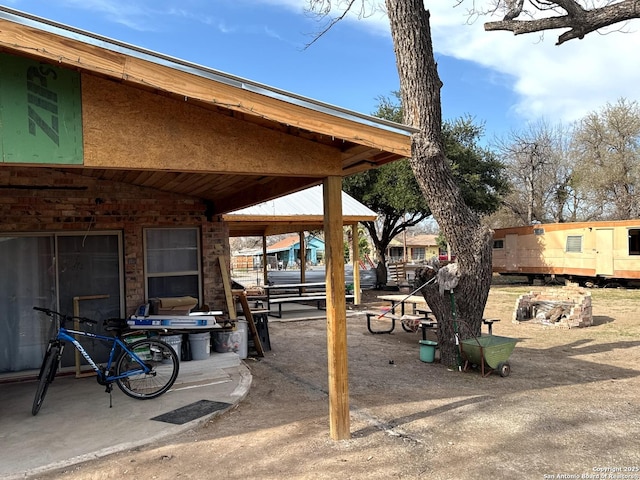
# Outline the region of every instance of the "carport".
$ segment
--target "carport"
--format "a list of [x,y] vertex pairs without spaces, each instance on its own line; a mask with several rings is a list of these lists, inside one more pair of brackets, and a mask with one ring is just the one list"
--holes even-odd
[[[411,128],[346,110],[20,12],[0,6],[0,59],[4,67],[0,81],[2,164],[0,168],[0,231],[4,239],[74,232],[85,236],[109,230],[118,241],[119,270],[118,310],[126,316],[147,299],[150,286],[145,261],[145,229],[187,227],[199,230],[198,293],[201,301],[222,304],[224,265],[229,266],[229,228],[222,215],[315,185],[322,185],[327,273],[327,321],[331,436],[335,439],[349,438],[349,422],[342,239],[341,177],[409,156]],[[14,265],[4,264],[0,275],[8,284]],[[18,318],[29,313],[18,311]]]
[[[304,232],[324,229],[323,202],[323,191],[320,186],[316,186],[249,207],[223,215],[223,219],[229,226],[229,237],[240,237],[253,236],[262,238],[262,252],[263,258],[267,257],[266,236],[299,232],[300,250],[304,251]],[[360,283],[360,274],[358,266],[359,250],[357,230],[358,223],[368,221],[375,221],[377,217],[376,213],[343,191],[341,197],[343,226],[351,227],[351,244],[353,255],[352,261],[353,265],[354,304],[359,305],[361,300]],[[301,261],[300,282],[305,283],[305,263]],[[263,283],[267,285],[267,263],[263,262]]]

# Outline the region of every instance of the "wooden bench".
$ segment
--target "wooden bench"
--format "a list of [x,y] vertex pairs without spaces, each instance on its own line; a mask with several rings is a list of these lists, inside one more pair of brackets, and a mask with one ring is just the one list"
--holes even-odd
[[492,335],[492,327],[493,323],[501,321],[498,319],[484,319],[482,320],[483,324],[484,324],[488,326],[488,334],[491,335]]
[[[318,294],[304,293],[299,295],[271,298],[268,300],[269,304],[269,315],[278,318],[282,318],[282,303],[298,303],[316,301],[318,310],[322,310],[326,309],[326,293]],[[277,314],[271,310],[271,305],[278,304],[278,312]],[[353,300],[355,295],[351,294],[349,295],[345,295],[345,300]]]

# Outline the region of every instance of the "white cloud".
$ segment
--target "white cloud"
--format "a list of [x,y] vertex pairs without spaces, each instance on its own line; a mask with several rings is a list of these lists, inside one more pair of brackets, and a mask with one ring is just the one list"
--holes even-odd
[[621,97],[636,99],[640,96],[636,87],[640,82],[640,71],[637,67],[637,47],[640,43],[640,33],[627,28],[629,33],[614,32],[604,35],[593,33],[580,40],[572,40],[560,46],[554,45],[561,30],[546,32],[542,40],[538,34],[515,36],[509,32],[484,32],[483,22],[488,19],[481,17],[471,24],[465,24],[465,12],[459,9],[449,8],[440,1],[437,8],[431,8],[432,14],[434,49],[439,52],[459,59],[470,60],[513,78],[512,90],[520,97],[514,109],[524,120],[533,120],[542,117],[564,122],[570,122]]
[[[561,31],[547,31],[542,39],[536,34],[515,36],[509,32],[485,32],[480,20],[470,25],[461,25],[451,20],[454,9],[447,10],[440,6],[438,11],[432,15],[433,23],[434,49],[456,58],[474,61],[488,68],[511,76],[514,80],[512,87],[520,99],[514,109],[525,119],[529,120],[544,117],[554,120],[570,122],[621,97],[633,99],[639,98],[636,87],[640,82],[640,73],[634,60],[637,56],[637,46],[640,42],[639,32],[625,33],[614,32],[607,35],[591,34],[580,40],[572,40],[560,46],[554,44]],[[463,12],[457,16],[462,20]]]
[[134,2],[118,3],[108,0],[61,0],[60,5],[99,13],[114,22],[128,27],[134,30],[143,31],[152,31],[156,29],[150,21],[150,12],[143,6],[139,5]]

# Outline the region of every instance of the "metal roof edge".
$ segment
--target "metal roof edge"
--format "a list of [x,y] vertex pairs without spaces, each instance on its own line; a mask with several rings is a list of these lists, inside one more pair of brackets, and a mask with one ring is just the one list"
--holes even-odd
[[240,77],[187,61],[93,33],[0,5],[0,18],[16,23],[102,48],[134,57],[205,78],[221,83],[307,108],[358,123],[380,128],[405,135],[409,135],[418,131],[416,128],[369,115],[349,110]]

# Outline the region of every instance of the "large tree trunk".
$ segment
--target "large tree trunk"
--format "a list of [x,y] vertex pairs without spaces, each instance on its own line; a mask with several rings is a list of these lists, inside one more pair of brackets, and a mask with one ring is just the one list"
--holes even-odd
[[[433,215],[456,255],[460,274],[459,282],[454,291],[456,317],[461,338],[478,335],[491,281],[491,231],[481,225],[479,217],[465,204],[454,180],[449,161],[445,157],[442,133],[441,104],[440,91],[442,84],[439,78],[433,53],[429,21],[429,13],[424,7],[423,0],[386,0],[399,75],[405,122],[419,130],[412,138],[412,156],[410,163],[423,193],[427,199]],[[437,287],[432,285],[421,290],[439,322],[438,332],[442,363],[455,366],[458,362],[458,350],[455,343],[454,322],[450,292],[446,292],[441,296]],[[416,287],[428,280],[429,272],[424,270],[416,279]]]

